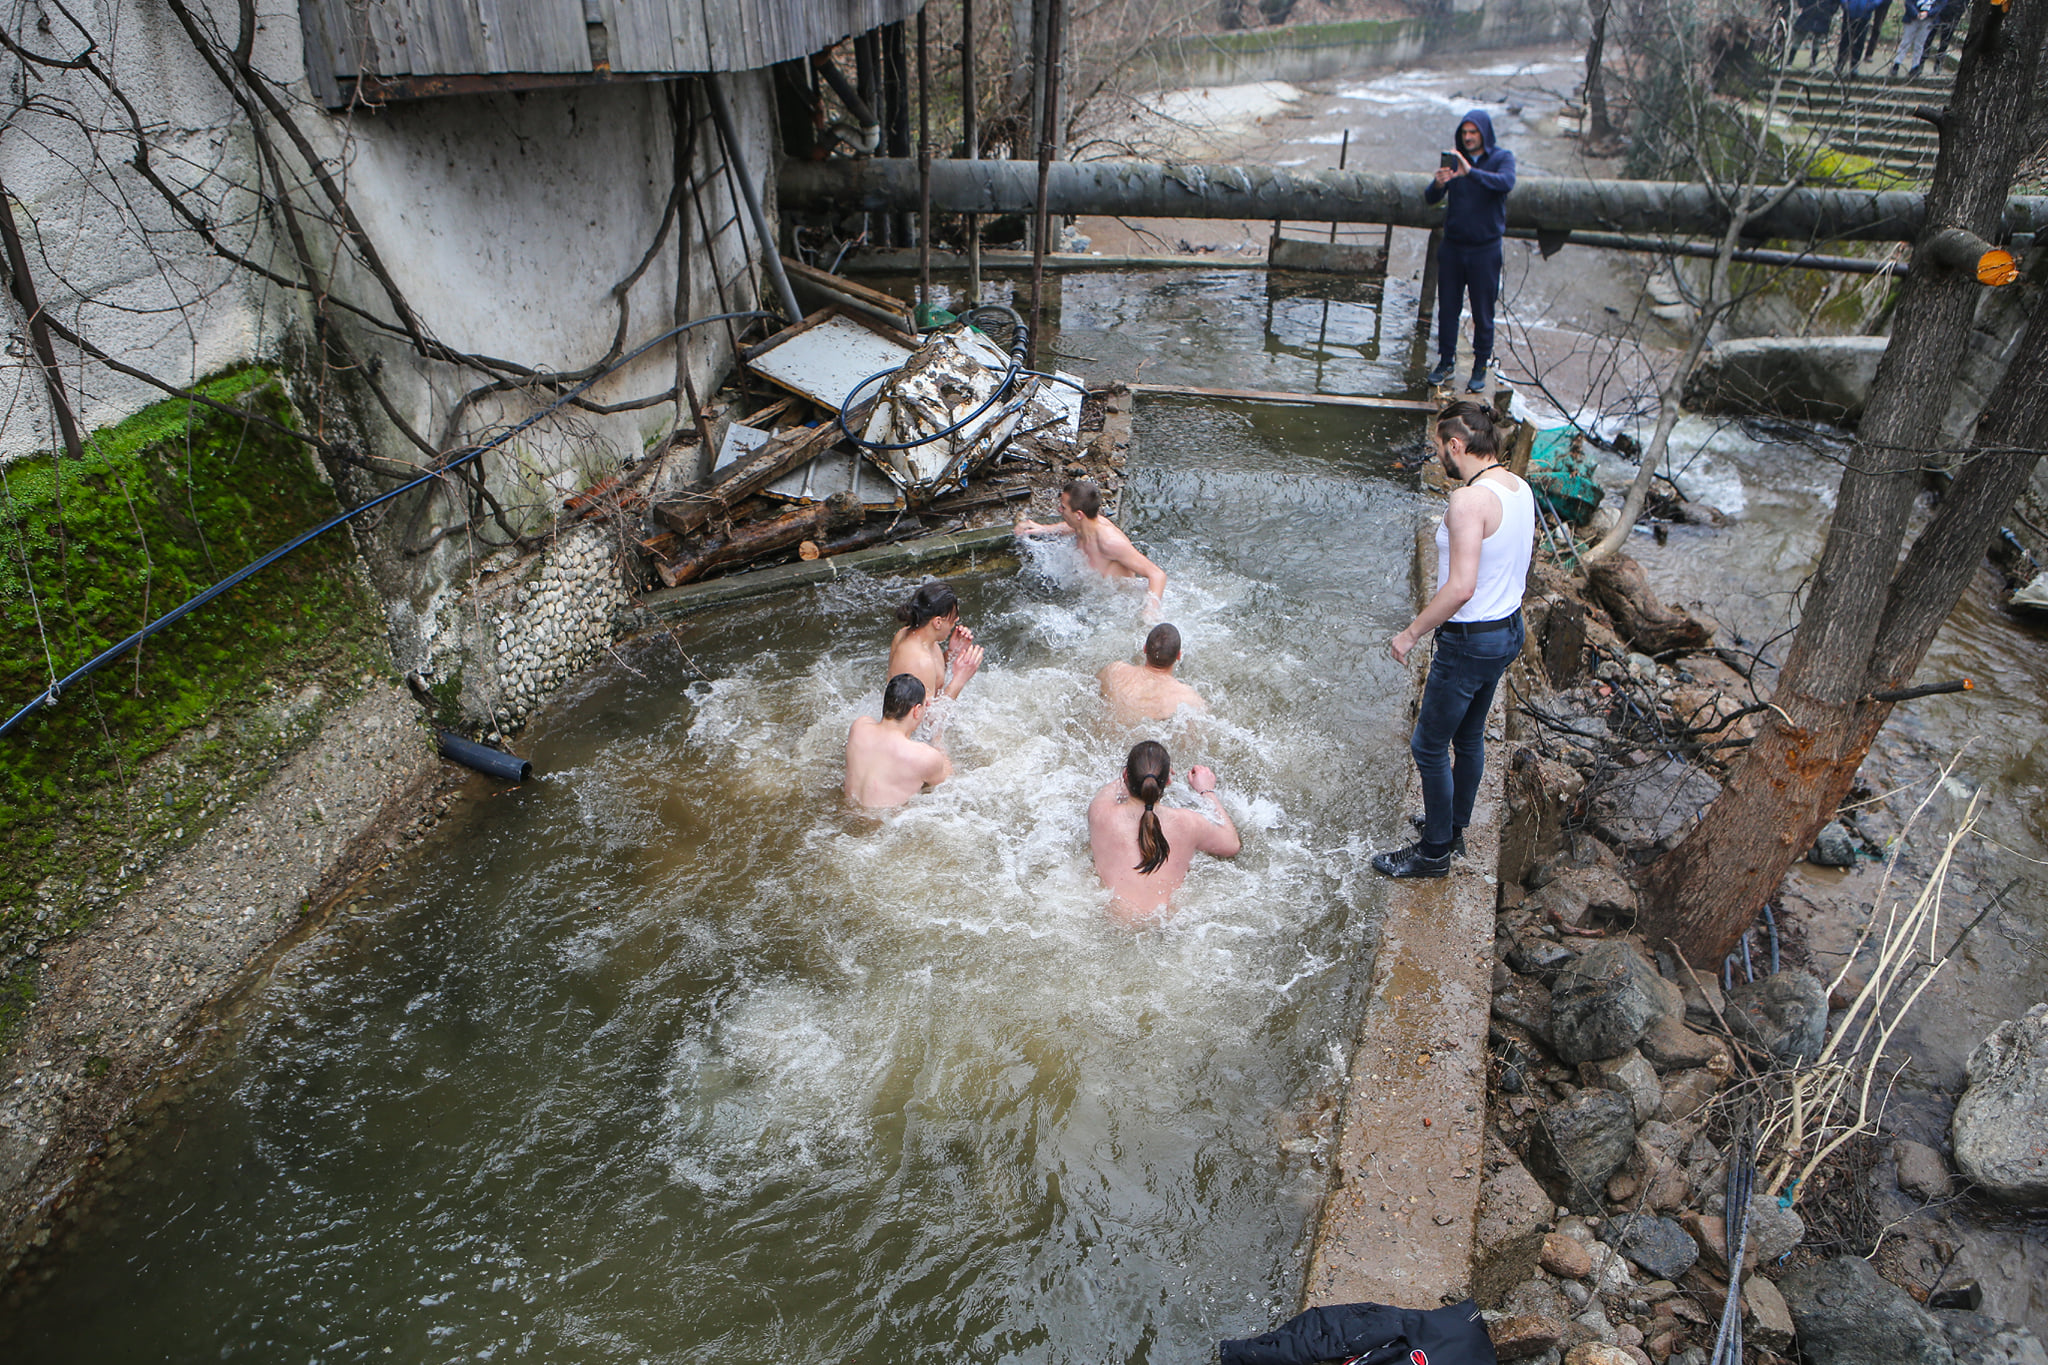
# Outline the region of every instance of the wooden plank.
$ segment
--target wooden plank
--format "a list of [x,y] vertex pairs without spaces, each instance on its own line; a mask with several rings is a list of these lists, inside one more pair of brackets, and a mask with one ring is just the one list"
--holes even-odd
[[957,533],[921,537],[843,555],[765,568],[671,589],[656,590],[637,597],[637,604],[661,616],[677,615],[794,588],[833,580],[850,573],[884,574],[987,553],[1001,553],[1014,545],[1014,531],[1007,525]]
[[[1193,269],[1230,271],[1271,269],[1264,257],[1228,257],[1193,255],[1157,256],[1113,256],[1067,253],[1047,253],[1043,267],[1050,272],[1105,270]],[[913,273],[918,269],[919,253],[912,249],[866,249],[848,256],[843,268],[851,273]],[[982,254],[983,271],[1029,270],[1033,261],[1027,252],[985,250]],[[934,250],[930,259],[934,270],[966,269],[965,254]]]
[[[733,506],[781,475],[825,453],[843,437],[836,420],[787,433],[732,466],[728,472],[709,487],[656,505],[652,512],[657,521],[681,535],[692,534],[717,515],[728,513]],[[855,429],[868,417],[869,405],[864,405],[852,414]]]
[[1315,394],[1273,391],[1225,389],[1151,383],[1129,384],[1131,394],[1152,394],[1232,400],[1366,408],[1427,413],[1439,412],[1439,405],[1429,401],[1368,396]]
[[907,334],[914,330],[914,320],[910,304],[886,293],[784,256],[783,265],[792,285],[807,284],[830,296],[839,296],[889,317],[896,328]]

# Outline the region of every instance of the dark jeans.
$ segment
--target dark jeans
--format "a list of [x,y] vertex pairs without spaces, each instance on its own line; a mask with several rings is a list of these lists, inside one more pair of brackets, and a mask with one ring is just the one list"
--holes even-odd
[[1411,742],[1411,751],[1420,776],[1424,806],[1424,841],[1437,848],[1450,845],[1455,831],[1469,825],[1484,766],[1484,727],[1500,676],[1522,649],[1526,629],[1518,612],[1512,625],[1493,631],[1460,635],[1437,632],[1434,653]]
[[1439,246],[1438,352],[1440,363],[1449,364],[1455,360],[1458,325],[1464,296],[1469,294],[1474,326],[1473,350],[1475,371],[1485,365],[1492,357],[1494,338],[1494,316],[1502,272],[1503,250],[1498,238],[1488,245],[1464,245],[1445,240]]

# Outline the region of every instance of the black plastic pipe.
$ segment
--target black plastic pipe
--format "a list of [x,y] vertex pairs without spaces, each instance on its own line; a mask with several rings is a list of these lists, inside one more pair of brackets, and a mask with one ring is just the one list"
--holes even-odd
[[439,752],[441,756],[485,774],[508,782],[523,783],[530,781],[533,775],[532,763],[506,752],[465,739],[451,731],[444,730],[439,733]]

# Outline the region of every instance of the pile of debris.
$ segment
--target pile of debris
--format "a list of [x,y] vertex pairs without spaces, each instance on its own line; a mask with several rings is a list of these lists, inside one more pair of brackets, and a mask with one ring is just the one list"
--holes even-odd
[[[898,302],[877,293],[862,311],[832,304],[742,353],[746,371],[782,390],[784,395],[725,426],[708,478],[650,494],[647,533],[640,543],[665,587],[790,558],[817,559],[900,539],[1012,520],[1036,491],[1059,484],[1083,455],[1089,404],[1079,379],[1025,372],[1019,344],[1010,352],[978,329],[960,321],[920,337],[874,316]],[[1095,401],[1092,426],[1101,426],[1100,403]]]

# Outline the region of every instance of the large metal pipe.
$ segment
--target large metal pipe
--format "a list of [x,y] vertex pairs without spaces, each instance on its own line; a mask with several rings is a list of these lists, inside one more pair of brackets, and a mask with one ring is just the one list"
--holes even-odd
[[[1047,209],[1050,214],[1354,222],[1421,228],[1440,227],[1444,211],[1423,201],[1429,175],[1326,171],[1303,174],[1256,166],[1102,161],[1055,163],[1047,181]],[[1728,215],[1704,186],[1682,183],[1523,177],[1508,200],[1509,227],[1533,230],[1590,230],[1680,236],[1714,236],[1725,230]],[[1924,211],[1923,195],[1911,192],[1811,188],[1794,190],[1770,212],[1757,218],[1745,238],[1814,242],[1833,240],[1910,241],[1917,236]],[[906,159],[786,161],[779,180],[780,204],[788,209],[885,210],[915,207],[919,198],[918,164]],[[1035,213],[1037,168],[1029,162],[941,160],[931,167],[932,207],[941,213]],[[2048,231],[2048,196],[2010,198],[2003,225],[2007,234]]]

